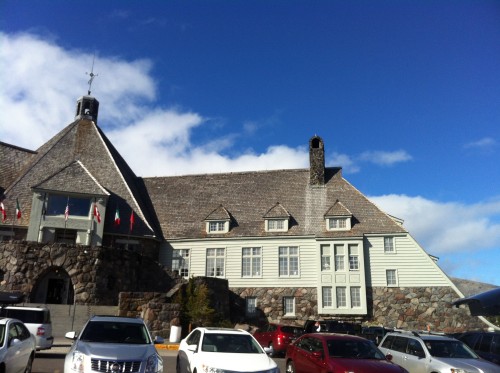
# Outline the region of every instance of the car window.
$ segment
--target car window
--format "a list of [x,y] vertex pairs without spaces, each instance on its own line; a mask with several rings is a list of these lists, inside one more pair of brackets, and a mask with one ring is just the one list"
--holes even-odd
[[0,325],[0,346],[3,346],[5,339],[5,329],[6,329],[5,325],[1,324],[3,325]]
[[92,321],[87,324],[87,325],[83,331],[80,340],[88,342],[114,343],[137,344],[144,344],[151,343],[146,329],[143,324],[126,322]]
[[492,344],[493,340],[493,335],[483,334],[480,342],[478,348],[479,351],[490,353],[490,348]]
[[21,340],[25,340],[29,338],[30,337],[30,333],[29,331],[24,324],[19,323],[15,323],[15,325],[17,329],[18,334],[18,338]]
[[498,354],[500,354],[500,334],[495,334],[493,338],[492,344],[491,347],[491,353]]
[[282,325],[281,330],[283,333],[294,334],[299,334],[301,333],[301,329],[297,327],[289,326],[283,326]]
[[211,352],[234,353],[260,353],[263,351],[251,336],[246,334],[222,333],[205,333],[202,344],[201,351]]
[[411,340],[408,341],[407,352],[409,354],[420,357],[424,357],[425,355],[424,349],[419,341],[411,339]]
[[374,346],[374,344],[368,341],[360,340],[352,340],[336,339],[334,340],[328,340],[327,343],[328,353],[330,357],[345,358],[374,359],[381,360],[385,360],[384,354]]
[[201,336],[201,332],[199,330],[195,330],[186,340],[186,343],[189,345],[198,345]]
[[277,330],[277,326],[275,325],[269,325],[268,331],[271,332],[273,332]]
[[460,341],[436,340],[429,340],[425,342],[426,346],[430,354],[435,357],[452,358],[468,358],[466,359],[478,358],[476,354],[468,347],[464,343]]
[[308,337],[306,337],[299,340],[296,345],[299,348],[308,351],[312,351],[312,338]]
[[50,317],[48,313],[43,310],[14,309],[6,308],[2,310],[2,316],[18,319],[26,323],[41,324],[46,323],[50,323]]
[[467,334],[460,338],[460,340],[461,340],[473,348],[475,348],[477,342],[480,336],[479,334]]
[[395,351],[406,353],[407,348],[407,344],[409,339],[407,338],[396,336],[393,341],[391,349]]
[[381,346],[381,347],[389,349],[391,349],[392,345],[392,344],[394,341],[395,337],[393,336],[388,335],[384,340]]
[[16,327],[12,322],[9,326],[9,341],[14,340],[12,339],[18,338],[18,332]]

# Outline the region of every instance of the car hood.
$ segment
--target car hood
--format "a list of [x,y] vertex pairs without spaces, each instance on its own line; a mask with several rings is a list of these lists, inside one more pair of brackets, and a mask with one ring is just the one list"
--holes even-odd
[[444,365],[450,366],[456,368],[468,369],[472,368],[479,368],[486,373],[492,372],[496,372],[499,370],[492,370],[492,367],[498,368],[494,364],[482,359],[474,359],[452,358],[437,358],[433,357],[432,360],[440,362]]
[[199,354],[198,365],[205,364],[212,367],[237,372],[242,368],[246,372],[259,371],[269,369],[277,366],[275,362],[266,354],[262,353],[258,354],[253,353],[251,354],[228,353],[214,352],[215,353],[208,352]]
[[142,360],[154,353],[156,353],[156,349],[153,345],[145,344],[135,344],[113,343],[82,342],[81,342],[81,341],[77,343],[74,349],[88,356],[95,358],[110,360]]
[[347,359],[335,358],[330,361],[335,361],[334,365],[332,362],[332,367],[340,368],[341,371],[352,372],[350,371],[357,372],[384,373],[400,373],[404,371],[401,368],[401,367],[386,360],[366,359]]

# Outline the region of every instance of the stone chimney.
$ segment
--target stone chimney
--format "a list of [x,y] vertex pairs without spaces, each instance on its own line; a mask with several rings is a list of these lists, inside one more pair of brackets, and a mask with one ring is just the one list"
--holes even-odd
[[97,125],[97,121],[99,104],[98,100],[91,96],[82,96],[77,102],[77,106],[76,111],[75,120],[84,118],[94,121]]
[[324,145],[323,141],[320,137],[315,135],[310,139],[309,143],[310,165],[310,185],[324,185],[325,181],[325,166]]

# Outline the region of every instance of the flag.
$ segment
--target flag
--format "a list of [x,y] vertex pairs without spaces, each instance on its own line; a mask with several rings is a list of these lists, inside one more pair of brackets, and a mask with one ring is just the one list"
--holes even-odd
[[134,214],[132,209],[130,217],[130,231],[134,230],[133,229],[133,227],[135,220]]
[[120,224],[120,217],[118,208],[117,208],[115,213],[114,224],[115,226],[119,226]]
[[19,219],[21,218],[22,214],[19,204],[17,197],[16,200],[16,218]]
[[69,206],[67,203],[64,214],[65,218],[65,221],[67,221],[69,216]]
[[96,203],[94,203],[94,216],[97,220],[98,223],[102,222],[101,221],[101,216]]
[[3,202],[0,202],[0,211],[2,215],[2,222],[5,222],[7,218],[6,212]]

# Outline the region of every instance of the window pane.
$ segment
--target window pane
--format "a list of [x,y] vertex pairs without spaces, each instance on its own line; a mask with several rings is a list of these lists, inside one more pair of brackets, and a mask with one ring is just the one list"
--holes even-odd
[[283,302],[284,300],[284,314],[287,315],[293,315],[295,312],[295,301],[294,297],[284,297]]
[[387,252],[394,252],[394,246],[393,237],[385,237],[384,240],[384,251]]
[[397,285],[396,270],[387,270],[386,273],[387,285]]
[[48,215],[64,215],[67,204],[69,207],[69,216],[89,216],[90,212],[91,202],[91,198],[82,198],[63,196],[65,195],[50,194],[48,198],[47,208],[45,213]]
[[280,276],[299,276],[299,266],[298,247],[279,247],[279,272]]
[[345,307],[347,306],[346,297],[346,288],[344,287],[337,287],[336,290],[337,302],[337,306],[338,308]]
[[361,302],[360,287],[351,287],[351,306],[352,308],[361,307]]
[[322,289],[323,307],[332,307],[332,288],[330,287],[323,287]]

